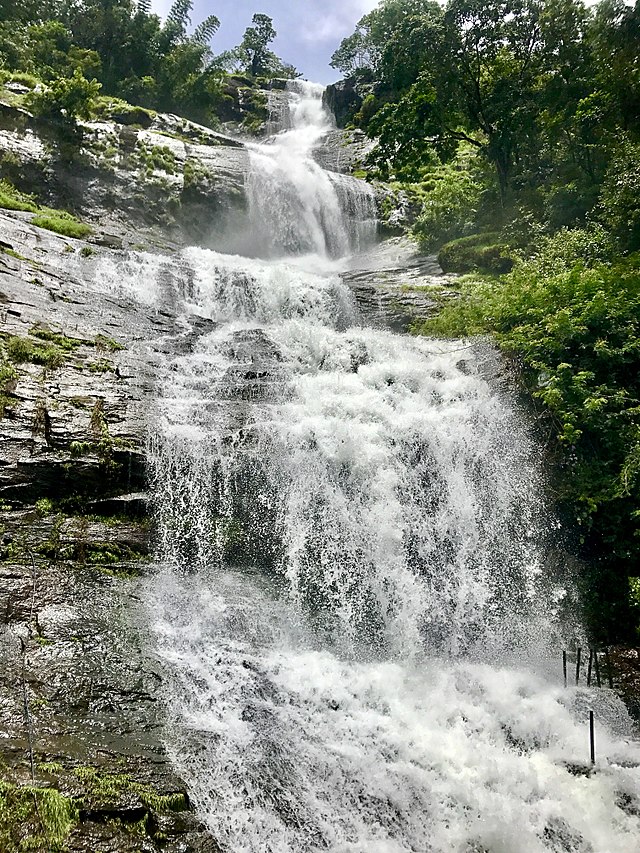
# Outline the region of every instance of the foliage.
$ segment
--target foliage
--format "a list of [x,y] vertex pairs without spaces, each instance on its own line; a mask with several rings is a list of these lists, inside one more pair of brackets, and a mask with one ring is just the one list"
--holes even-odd
[[640,144],[626,142],[615,153],[605,179],[600,200],[600,218],[618,240],[622,248],[632,252],[640,250]]
[[[510,274],[499,278],[469,279],[462,283],[460,299],[444,305],[439,315],[421,326],[421,333],[461,336],[492,333],[501,347],[515,358],[534,400],[541,405],[541,423],[546,424],[558,460],[556,486],[559,507],[581,530],[582,547],[596,569],[586,575],[589,587],[586,599],[591,621],[607,639],[620,636],[630,629],[629,579],[640,558],[640,257],[636,256],[612,265],[594,258],[608,251],[599,234],[563,232],[543,246],[538,256],[518,264]],[[593,256],[590,267],[578,259],[577,246]],[[571,251],[562,246],[567,240],[574,245]]]
[[145,0],[88,0],[28,2],[20,7],[11,0],[5,0],[0,7],[0,73],[26,74],[25,81],[33,90],[33,105],[43,114],[65,119],[88,117],[88,103],[95,100],[95,86],[99,84],[104,95],[151,109],[178,112],[193,120],[214,125],[225,103],[225,68],[234,65],[253,75],[298,77],[294,68],[277,58],[268,47],[276,33],[267,15],[256,15],[237,50],[215,57],[210,45],[221,23],[215,15],[209,15],[193,29],[190,18],[194,0],[174,0],[164,23]]
[[233,72],[240,72],[254,77],[273,78],[277,77],[294,78],[300,76],[295,68],[287,63],[283,63],[269,47],[277,35],[272,19],[264,14],[254,14],[252,20],[252,26],[246,29],[241,43],[236,48],[221,55],[218,60],[222,67]]
[[[423,180],[428,172],[455,158],[460,140],[473,147],[491,172],[491,202],[500,225],[515,214],[530,217],[551,229],[584,224],[596,206],[606,174],[602,216],[615,219],[625,249],[635,249],[638,237],[625,232],[624,211],[633,211],[640,132],[640,72],[637,61],[637,46],[640,33],[640,4],[630,8],[620,0],[603,0],[593,9],[578,0],[500,0],[488,4],[479,0],[449,0],[444,7],[426,0],[381,0],[377,8],[362,18],[352,36],[344,40],[332,59],[334,66],[351,75],[364,100],[356,120],[377,143],[370,159],[381,177],[407,181]],[[626,175],[624,187],[616,185],[619,174]]]
[[493,273],[503,273],[508,272],[513,268],[515,257],[498,232],[491,232],[461,238],[451,241],[440,248],[438,255],[438,262],[444,272],[468,273],[474,271]]
[[414,233],[421,248],[425,251],[431,251],[444,242],[471,232],[482,193],[483,187],[468,170],[454,164],[439,167],[432,172],[430,189],[425,193],[421,212],[417,218],[414,227]]
[[77,68],[72,77],[68,78],[63,77],[53,81],[50,85],[34,90],[29,97],[29,105],[35,114],[43,117],[56,119],[74,125],[78,119],[89,119],[92,114],[95,100],[101,86],[95,79],[90,81],[83,77],[82,73]]
[[7,853],[20,853],[27,850],[46,850],[52,853],[61,853],[65,848],[65,841],[79,818],[79,812],[73,800],[54,789],[14,785],[0,780],[0,848]]

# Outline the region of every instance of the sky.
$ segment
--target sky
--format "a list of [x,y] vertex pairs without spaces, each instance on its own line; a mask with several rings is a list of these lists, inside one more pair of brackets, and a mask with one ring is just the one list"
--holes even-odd
[[[342,75],[329,66],[331,56],[344,37],[352,33],[358,20],[366,13],[378,5],[378,0],[195,0],[191,19],[194,26],[209,14],[215,14],[222,24],[212,43],[215,54],[235,46],[241,41],[244,31],[251,23],[252,15],[257,12],[264,13],[272,17],[278,37],[271,47],[282,59],[293,64],[307,79],[325,84],[336,81]],[[152,0],[153,10],[163,16],[167,14],[173,0]]]

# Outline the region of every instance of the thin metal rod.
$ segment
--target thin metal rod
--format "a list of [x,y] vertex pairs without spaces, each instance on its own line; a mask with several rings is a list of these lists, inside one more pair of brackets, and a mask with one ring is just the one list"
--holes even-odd
[[563,666],[564,686],[566,689],[567,685],[567,652],[563,651],[562,655],[563,661]]
[[576,667],[576,685],[580,684],[579,683],[580,671],[581,663],[581,654],[582,650],[579,646],[577,650]]
[[587,675],[587,686],[590,686],[591,682],[592,671],[593,655],[593,649],[589,649],[589,655]]
[[595,742],[594,719],[594,714],[593,710],[590,710],[589,715],[590,737],[590,755],[591,765],[595,765]]

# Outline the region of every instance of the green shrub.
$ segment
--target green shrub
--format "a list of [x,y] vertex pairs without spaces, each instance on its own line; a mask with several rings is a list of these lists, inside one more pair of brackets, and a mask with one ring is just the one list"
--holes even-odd
[[90,226],[80,221],[70,214],[64,211],[58,211],[45,208],[32,219],[33,224],[67,237],[80,239],[85,237],[93,232]]
[[95,80],[87,80],[77,68],[72,77],[60,77],[54,80],[47,86],[32,92],[29,97],[28,103],[35,114],[47,118],[59,120],[74,126],[78,119],[91,119],[95,99],[101,87],[100,83]]
[[454,238],[462,236],[473,229],[483,188],[479,181],[467,170],[453,164],[440,167],[433,173],[433,186],[425,195],[421,211],[416,220],[413,231],[422,251],[432,251],[440,245]]
[[511,250],[505,243],[501,242],[499,233],[492,232],[457,239],[442,246],[438,254],[438,262],[444,272],[451,272],[464,273],[475,271],[495,273],[507,273],[514,267],[515,258]]

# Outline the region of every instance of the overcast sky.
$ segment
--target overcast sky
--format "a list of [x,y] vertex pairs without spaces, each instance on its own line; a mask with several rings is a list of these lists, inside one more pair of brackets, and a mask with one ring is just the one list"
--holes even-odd
[[[246,27],[250,25],[252,15],[258,11],[272,16],[278,37],[272,48],[282,59],[293,64],[309,80],[324,83],[335,82],[341,75],[329,66],[330,57],[343,38],[353,32],[356,22],[367,12],[377,6],[377,0],[194,0],[192,19],[194,25],[210,14],[215,14],[220,20],[221,26],[212,43],[213,50],[218,53],[238,44]],[[152,0],[154,10],[164,16],[170,7],[173,0]]]

